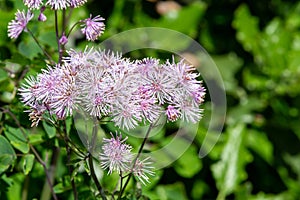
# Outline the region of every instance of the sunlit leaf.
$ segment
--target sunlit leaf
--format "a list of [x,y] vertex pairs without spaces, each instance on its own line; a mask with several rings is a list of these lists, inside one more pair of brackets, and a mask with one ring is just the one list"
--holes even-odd
[[53,138],[56,134],[56,130],[54,126],[49,125],[47,122],[43,121],[42,123],[45,131],[46,131],[47,134],[49,138]]
[[258,153],[262,158],[270,164],[272,163],[273,159],[273,146],[272,144],[267,137],[267,136],[264,132],[260,132],[253,130],[248,130],[248,133],[245,140],[247,141],[247,146],[248,146]]
[[6,136],[10,141],[10,142],[15,148],[19,150],[23,153],[28,153],[29,151],[29,145],[26,141],[25,135],[24,137],[22,130],[8,126],[6,126],[5,134]]
[[[14,150],[7,140],[4,136],[0,135],[0,155],[11,156],[12,161],[11,159],[10,165],[11,163],[12,165],[13,160],[16,159],[16,155]],[[3,164],[2,161],[1,164]]]
[[245,164],[249,162],[251,158],[249,153],[244,148],[244,138],[246,133],[244,124],[238,124],[228,129],[227,133],[229,137],[228,136],[227,142],[224,147],[221,157],[221,160],[211,166],[212,171],[217,184],[217,188],[219,189],[219,196],[221,200],[227,195],[234,191],[235,188],[239,183],[247,178],[247,174],[244,169]]
[[27,154],[29,155],[25,155],[23,159],[23,163],[22,165],[23,169],[23,173],[26,175],[31,171],[33,166],[34,160],[35,158],[33,154]]
[[160,200],[185,200],[189,199],[186,196],[184,186],[183,184],[178,182],[170,185],[159,185],[156,189],[156,191],[158,195]]
[[197,149],[195,148],[192,144],[176,162],[175,161],[174,168],[178,174],[180,174],[182,177],[189,178],[193,177],[196,173],[200,171],[202,167],[202,164],[200,159],[198,155]]

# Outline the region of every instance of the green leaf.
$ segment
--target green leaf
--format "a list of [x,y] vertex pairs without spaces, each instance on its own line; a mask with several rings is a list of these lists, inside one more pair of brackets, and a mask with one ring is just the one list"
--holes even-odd
[[184,153],[176,162],[174,166],[174,168],[178,174],[182,176],[182,177],[189,178],[193,177],[194,175],[200,171],[202,167],[202,163],[198,155],[197,149],[192,144]]
[[170,185],[159,185],[156,189],[156,191],[158,195],[160,200],[186,200],[188,199],[185,194],[185,189],[183,184],[178,182]]
[[62,182],[59,183],[54,186],[54,188],[53,188],[55,193],[63,193],[67,191],[72,189],[71,183],[70,176],[65,176],[62,178]]
[[26,41],[22,40],[19,45],[18,48],[19,52],[23,55],[31,59],[32,59],[38,55],[39,53],[42,54],[42,52],[38,46],[34,41]]
[[4,69],[0,68],[0,83],[8,79],[8,75],[6,71]]
[[43,142],[44,141],[43,136],[41,133],[33,133],[35,134],[30,134],[28,138],[29,138],[29,140],[32,145],[37,144],[39,144]]
[[273,146],[271,142],[269,140],[267,136],[264,132],[261,132],[253,130],[248,130],[248,133],[246,138],[247,142],[247,146],[251,148],[255,151],[266,161],[270,164],[272,163],[273,159]]
[[231,54],[217,56],[213,56],[213,59],[217,66],[219,66],[220,74],[222,74],[222,77],[224,81],[225,87],[227,91],[236,92],[238,85],[237,79],[235,77],[236,72],[240,69],[243,63],[242,59],[238,57],[235,53],[229,53]]
[[11,58],[11,59],[8,60],[12,63],[16,63],[19,64],[23,66],[30,64],[30,60],[28,58],[24,57],[25,56],[21,54],[17,52],[13,54]]
[[8,169],[14,162],[16,158],[16,155],[12,147],[4,136],[0,135],[0,173],[1,173]]
[[[24,177],[23,173],[14,173],[13,175],[9,177],[12,182],[11,186],[8,188],[8,192],[6,192],[7,199],[10,200],[21,200],[22,188],[24,188],[24,183],[25,175]],[[4,199],[6,199],[5,197]]]
[[203,196],[208,189],[209,187],[205,182],[197,180],[193,185],[192,192],[191,192],[193,199],[202,199],[201,197]]
[[2,177],[1,175],[0,184],[0,190],[1,194],[2,192],[6,193],[7,192],[9,187],[12,185],[12,181],[11,178],[6,177],[5,173]]
[[8,126],[4,126],[6,127],[5,134],[7,138],[8,138],[10,142],[15,148],[19,150],[23,153],[28,153],[29,151],[29,144],[27,142],[25,137],[20,129],[15,128]]
[[53,138],[56,134],[56,130],[54,126],[49,125],[47,122],[43,121],[42,123],[45,131],[46,131],[47,134],[49,138]]
[[7,43],[7,39],[8,37],[7,32],[7,28],[9,21],[11,21],[14,17],[14,11],[9,11],[1,10],[0,21],[0,45],[5,44]]
[[235,11],[234,22],[233,20],[233,25],[237,30],[237,39],[243,44],[244,48],[248,51],[250,51],[257,47],[257,40],[259,37],[259,21],[257,17],[252,16],[250,12],[248,7],[246,5],[242,5]]
[[23,172],[25,175],[29,175],[28,174],[32,169],[35,157],[33,154],[27,154],[29,155],[25,155],[23,159],[23,165],[22,163],[23,170]]
[[234,191],[234,190],[239,183],[247,178],[247,174],[244,169],[245,164],[249,162],[251,158],[249,153],[244,149],[243,150],[245,131],[245,125],[241,123],[229,128],[228,129],[227,134],[229,134],[228,140],[224,147],[221,157],[221,160],[214,164],[211,168],[219,190],[219,198],[224,199],[226,195],[227,195]]
[[158,27],[162,27],[170,29],[184,33],[189,35],[192,36],[196,34],[198,23],[204,14],[206,9],[206,4],[200,1],[194,1],[196,2],[177,11],[173,11],[168,13],[164,15],[162,19],[157,23],[153,24]]
[[40,34],[39,38],[38,38],[40,42],[51,47],[56,47],[57,45],[56,37],[55,35],[55,31],[48,30],[47,32],[44,32]]

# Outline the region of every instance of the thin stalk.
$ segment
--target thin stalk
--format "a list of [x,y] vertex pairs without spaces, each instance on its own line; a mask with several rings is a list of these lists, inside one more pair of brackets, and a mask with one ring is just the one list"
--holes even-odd
[[80,24],[81,21],[77,22],[71,27],[71,28],[68,33],[69,34],[66,34],[67,39],[68,38],[74,28],[79,24]]
[[61,46],[59,40],[60,40],[59,36],[58,23],[58,17],[57,10],[54,11],[55,15],[55,27],[56,37],[58,48],[59,57],[58,61],[59,65],[61,63],[62,55]]
[[66,11],[64,8],[62,11],[62,30],[61,34],[63,34],[65,31],[67,22],[66,19]]
[[92,134],[91,143],[88,147],[88,160],[90,168],[90,172],[93,180],[94,181],[102,199],[105,200],[107,199],[103,188],[102,187],[95,173],[95,170],[93,164],[93,158],[92,153],[94,149],[95,145],[95,143],[97,135],[97,123],[94,123],[93,129],[92,130]]
[[93,158],[90,152],[88,155],[88,159],[90,170],[91,175],[93,180],[94,181],[99,192],[101,197],[102,197],[103,200],[107,200],[104,190],[101,185],[99,181],[98,180],[97,175],[96,177],[95,170],[93,164]]
[[37,39],[29,28],[27,28],[27,32],[29,33],[36,43],[40,49],[41,49],[43,53],[48,59],[51,63],[52,64],[54,64],[55,63],[52,58],[43,48]]
[[[63,9],[62,14],[62,23],[61,36],[65,35],[65,33],[67,25],[66,11],[67,10]],[[60,54],[62,58],[64,51],[65,53],[65,44],[63,44],[61,45],[61,49],[60,53],[61,52]]]
[[[121,178],[120,183],[120,187],[119,191],[121,191],[123,186],[123,181],[124,177],[122,176],[122,172],[120,175]],[[119,199],[119,196],[118,197]]]
[[149,126],[149,127],[144,138],[142,143],[140,147],[137,155],[133,161],[133,166],[132,164],[131,172],[130,172],[126,181],[123,188],[121,190],[118,197],[118,200],[121,199],[122,196],[132,176],[132,172],[136,164],[136,162],[140,155],[148,138],[151,131],[154,126],[154,125],[152,122]]
[[67,159],[67,163],[69,172],[71,179],[71,184],[74,197],[74,200],[78,200],[78,194],[76,186],[75,181],[72,177],[72,176],[74,169],[71,164],[71,156],[72,150],[70,146],[69,145],[69,139],[67,135],[67,131],[65,130],[67,130],[65,120],[64,122],[64,129],[63,127],[65,146],[66,144]]
[[[55,172],[59,155],[60,151],[60,148],[56,147],[53,147],[52,152],[51,160],[50,162],[50,166],[48,168],[48,172],[51,182],[54,182]],[[43,200],[49,200],[51,197],[51,190],[50,186],[49,186],[46,181],[42,190],[40,199]]]

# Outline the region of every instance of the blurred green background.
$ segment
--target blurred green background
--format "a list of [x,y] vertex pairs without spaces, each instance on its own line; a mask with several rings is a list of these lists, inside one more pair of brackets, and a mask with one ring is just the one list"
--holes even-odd
[[[270,199],[295,200],[300,199],[300,120],[299,115],[300,97],[300,4],[296,1],[270,0],[255,1],[227,0],[209,0],[203,1],[185,0],[179,1],[139,0],[94,0],[87,3],[85,7],[74,10],[72,21],[88,17],[90,13],[103,16],[106,20],[106,30],[99,42],[122,31],[140,27],[164,27],[184,33],[197,41],[205,48],[218,66],[225,84],[227,101],[227,115],[222,135],[214,148],[206,157],[199,159],[198,153],[205,136],[205,129],[210,121],[205,118],[201,121],[198,134],[187,152],[171,166],[159,171],[151,184],[143,188],[143,193],[151,199],[236,199]],[[7,37],[7,24],[12,19],[17,8],[22,8],[22,1],[0,0],[0,102],[2,110],[9,109],[17,118],[26,130],[31,141],[45,158],[53,154],[53,145],[60,146],[45,124],[32,129],[24,108],[18,99],[16,90],[25,75],[34,74],[45,66],[41,52],[31,38],[25,32],[14,42]],[[18,138],[20,134],[13,118],[6,113],[0,112],[0,194],[1,199],[27,199],[38,198],[44,182],[44,174],[40,165],[32,162],[29,150],[23,139]],[[56,49],[52,14],[46,9],[48,19],[42,27],[35,23],[28,24],[48,51],[54,53]],[[55,182],[57,191],[62,199],[71,199],[70,184],[64,177],[67,173],[64,165],[65,153],[61,152]],[[87,188],[89,179],[86,174],[80,174],[77,181],[79,185],[82,198],[92,199]],[[72,48],[83,49],[87,43],[82,36],[75,34],[68,44]],[[151,56],[156,57],[164,57],[163,53],[150,50],[132,52],[133,57]],[[154,142],[168,140],[169,135],[165,134]],[[209,110],[209,95],[208,94],[204,108]],[[3,155],[12,155],[9,159]],[[23,189],[27,190],[26,196]]]

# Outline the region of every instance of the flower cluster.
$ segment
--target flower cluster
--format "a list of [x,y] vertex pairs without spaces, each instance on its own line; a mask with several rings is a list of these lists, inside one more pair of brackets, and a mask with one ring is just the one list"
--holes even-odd
[[136,177],[145,185],[145,181],[149,183],[149,179],[148,175],[154,176],[154,172],[152,171],[154,167],[151,166],[152,162],[148,161],[151,158],[149,157],[143,160],[138,159],[134,159],[134,157],[131,151],[133,147],[125,143],[127,137],[122,140],[122,136],[117,134],[115,138],[111,133],[112,137],[111,139],[104,138],[103,141],[102,151],[103,151],[100,155],[101,167],[104,169],[109,169],[108,174],[110,174],[114,171],[120,174],[123,173],[132,173]]
[[[81,20],[75,25],[80,24],[81,26],[81,31],[86,37],[87,41],[94,41],[103,34],[105,28],[105,24],[103,23],[104,19],[98,15],[94,17],[93,19],[91,15],[88,19]],[[31,11],[20,11],[18,10],[15,15],[15,19],[9,22],[8,27],[8,36],[13,39],[18,38],[20,34],[24,31],[28,30],[27,25],[29,21],[33,19],[34,15]],[[65,9],[68,7],[77,7],[83,5],[87,0],[48,0],[45,5],[49,5],[51,9],[57,10],[60,9]],[[40,13],[38,17],[38,21],[46,21],[47,18],[44,12],[46,8],[41,0],[24,0],[24,3],[30,10],[35,9],[40,9]],[[66,35],[62,35],[59,43],[65,45],[68,41]]]
[[50,115],[55,114],[58,119],[64,119],[68,115],[72,114],[72,110],[74,109],[76,105],[75,101],[78,94],[75,83],[76,73],[70,66],[64,65],[60,66],[58,64],[55,68],[49,67],[41,72],[36,79],[30,76],[19,90],[23,101],[26,105],[30,106],[30,112],[31,110],[30,118],[33,122],[32,126],[37,125],[42,116],[45,112],[49,112]]
[[64,119],[67,115],[72,115],[72,111],[80,106],[91,115],[100,118],[109,116],[114,123],[121,128],[130,129],[134,128],[141,123],[153,123],[162,115],[166,115],[169,121],[175,121],[179,119],[189,122],[195,123],[201,119],[202,113],[200,106],[204,100],[205,91],[201,81],[197,80],[199,74],[194,72],[195,68],[182,60],[177,63],[173,60],[160,64],[159,59],[147,58],[140,60],[132,61],[117,54],[105,51],[86,48],[84,52],[78,52],[74,50],[68,51],[69,56],[64,58],[64,64],[53,67],[49,67],[35,78],[30,77],[19,91],[23,102],[27,105],[36,110],[37,107],[44,106],[50,114],[54,114],[60,119]]
[[[51,9],[58,10],[60,10],[65,9],[69,7],[71,8],[75,8],[81,6],[88,1],[86,0],[47,0],[45,5],[47,6],[47,5],[51,7]],[[28,7],[30,9],[38,9],[42,7],[43,5],[43,1],[41,0],[23,0],[24,5]]]

